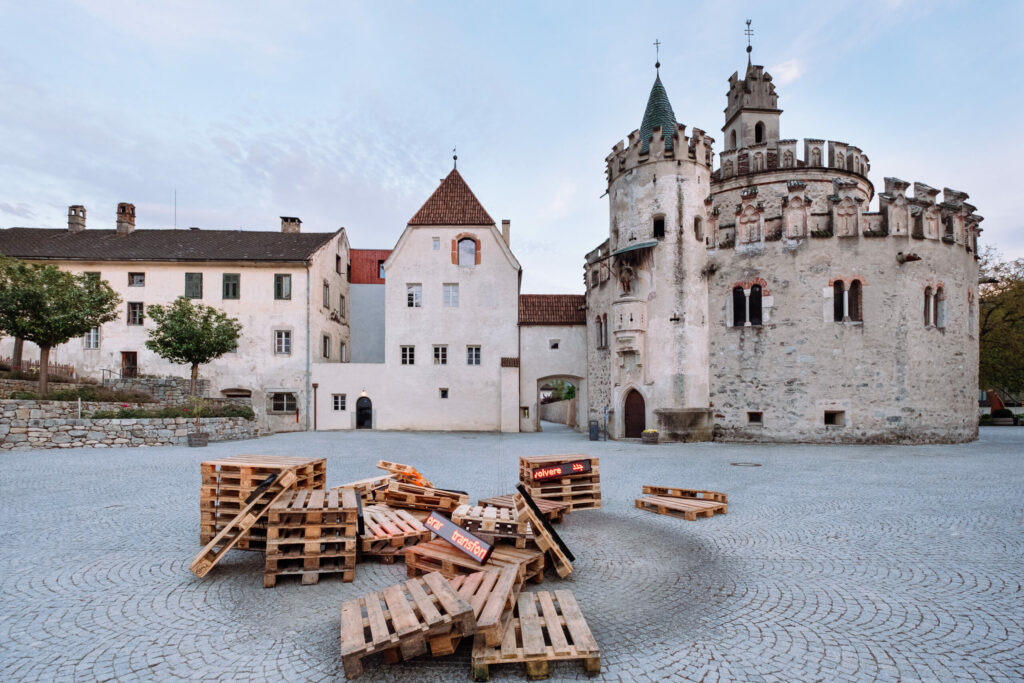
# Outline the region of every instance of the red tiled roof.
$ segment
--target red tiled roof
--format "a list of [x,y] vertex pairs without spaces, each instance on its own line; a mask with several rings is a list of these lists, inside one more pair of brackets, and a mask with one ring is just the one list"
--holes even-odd
[[586,325],[585,295],[558,294],[550,295],[524,294],[519,296],[519,325]]
[[385,280],[379,277],[379,262],[387,260],[393,250],[387,249],[382,250],[366,249],[350,249],[349,255],[352,268],[351,284],[384,284]]
[[412,225],[494,225],[494,221],[482,206],[457,170],[453,169],[430,197],[407,224]]

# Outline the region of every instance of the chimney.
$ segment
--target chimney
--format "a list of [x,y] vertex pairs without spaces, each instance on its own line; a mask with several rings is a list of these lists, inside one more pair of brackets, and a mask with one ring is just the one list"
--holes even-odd
[[116,218],[116,231],[118,235],[126,235],[132,232],[135,227],[135,205],[123,202],[118,204]]
[[289,217],[281,216],[281,229],[282,233],[301,233],[301,225],[302,221],[297,217]]
[[81,205],[70,205],[68,212],[68,231],[72,233],[83,231],[86,229],[86,209]]
[[510,249],[510,220],[506,219],[502,219],[502,236],[505,243]]

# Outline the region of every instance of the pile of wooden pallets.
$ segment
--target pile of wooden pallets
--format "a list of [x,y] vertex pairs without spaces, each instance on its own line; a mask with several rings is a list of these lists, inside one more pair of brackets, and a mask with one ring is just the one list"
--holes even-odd
[[[570,504],[563,502],[551,500],[539,499],[534,498],[534,501],[544,517],[553,524],[561,522],[564,514],[570,513]],[[514,509],[514,494],[507,494],[478,500],[478,505]]]
[[393,563],[395,558],[403,556],[406,548],[421,542],[429,541],[432,534],[415,515],[405,509],[394,509],[384,505],[372,505],[363,508],[363,518],[364,530],[360,537],[359,551],[362,555],[379,557],[387,564]]
[[[568,504],[570,510],[601,508],[601,490],[598,458],[579,454],[520,457],[520,480],[535,501],[556,501]],[[534,479],[534,470],[541,468],[551,468],[578,461],[589,461],[590,467],[589,471],[578,473],[567,473],[561,476],[540,481]]]
[[279,499],[269,507],[264,578],[264,587],[274,587],[279,576],[299,575],[303,585],[317,584],[321,575],[340,574],[344,583],[354,580],[358,518],[357,495],[353,489],[314,490],[298,490]]
[[694,521],[699,517],[711,517],[715,514],[727,514],[728,494],[714,491],[645,485],[642,489],[643,496],[635,500],[635,507],[659,514],[680,517],[688,521]]
[[525,548],[527,543],[533,541],[533,532],[527,519],[519,516],[515,508],[487,506],[473,506],[466,504],[455,509],[451,516],[451,521],[456,524],[492,544],[498,539],[508,542],[518,548]]
[[[246,505],[246,499],[270,474],[280,474],[290,468],[297,477],[293,488],[300,489],[324,488],[326,480],[326,460],[322,458],[256,455],[239,455],[223,459],[203,462],[201,466],[200,513],[200,544],[206,546]],[[266,519],[260,519],[240,537],[234,547],[244,550],[264,550],[266,546]],[[269,496],[270,492],[264,492],[263,497]]]
[[464,493],[440,489],[436,489],[392,480],[384,491],[382,499],[389,506],[431,511],[435,510],[449,513],[460,505],[469,503],[469,497]]
[[469,574],[488,569],[500,569],[511,566],[516,567],[521,581],[543,582],[545,563],[545,553],[537,548],[517,548],[505,545],[496,546],[485,564],[481,566],[479,562],[465,554],[443,539],[438,538],[428,542],[417,544],[406,549],[405,558],[408,576],[412,577],[423,574],[436,571],[441,573],[448,578],[454,578],[460,574]]

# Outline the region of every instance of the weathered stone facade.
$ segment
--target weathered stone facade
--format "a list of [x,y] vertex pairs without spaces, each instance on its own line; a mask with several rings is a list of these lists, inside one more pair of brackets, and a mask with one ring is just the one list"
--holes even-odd
[[[105,379],[103,385],[117,391],[140,391],[150,394],[156,402],[166,405],[183,405],[188,403],[191,382],[190,378],[173,377],[143,377],[129,378],[119,377],[115,379]],[[211,384],[209,380],[200,378],[197,382],[197,395],[206,397],[210,395]]]
[[[722,440],[903,443],[968,441],[977,437],[977,240],[980,219],[962,192],[945,188],[942,203],[936,203],[937,190],[918,182],[908,198],[909,182],[887,177],[877,212],[866,211],[875,196],[868,158],[857,146],[806,138],[801,160],[794,140],[780,140],[778,99],[769,74],[749,64],[745,80],[732,75],[720,167],[711,172],[711,139],[696,128],[690,138],[672,116],[660,79],[656,80],[642,126],[607,157],[611,238],[587,256],[589,417],[600,420],[607,406],[612,437],[637,436],[638,425],[660,429],[662,439],[693,440],[713,437]],[[662,126],[647,125],[652,115]]]
[[[185,444],[189,431],[195,431],[193,420],[186,418],[90,419],[77,419],[78,403],[74,402],[0,400],[0,449],[38,449],[84,447],[105,448]],[[260,435],[257,422],[243,418],[202,418],[201,430],[210,434],[210,441],[222,441],[255,438]],[[126,404],[82,402],[82,415],[88,415],[99,410],[116,410]]]

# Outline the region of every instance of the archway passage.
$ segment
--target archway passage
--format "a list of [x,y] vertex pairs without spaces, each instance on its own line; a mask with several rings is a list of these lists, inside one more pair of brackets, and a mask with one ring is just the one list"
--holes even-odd
[[640,438],[645,428],[645,403],[642,395],[633,388],[626,396],[624,408],[624,436],[627,438]]
[[372,401],[367,397],[361,397],[357,400],[356,407],[356,429],[372,429]]

